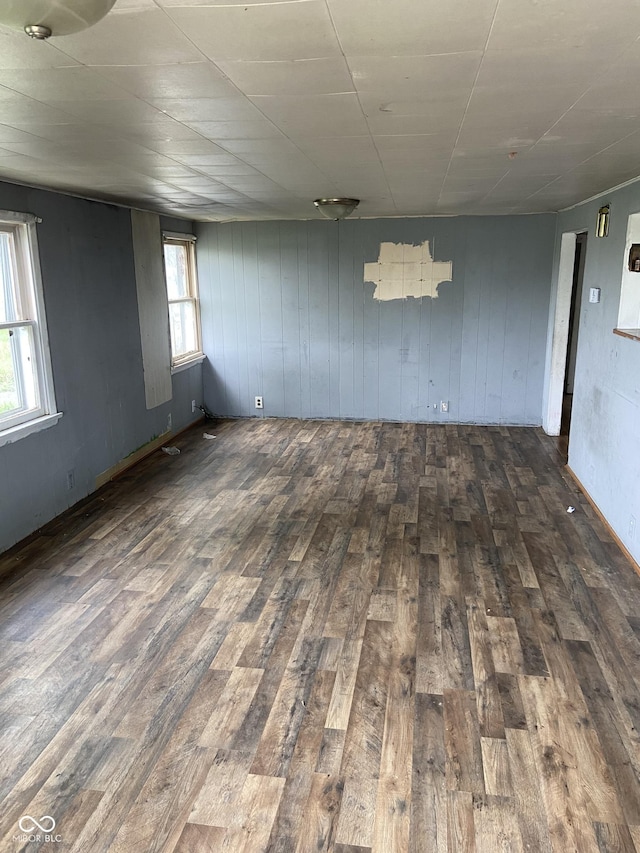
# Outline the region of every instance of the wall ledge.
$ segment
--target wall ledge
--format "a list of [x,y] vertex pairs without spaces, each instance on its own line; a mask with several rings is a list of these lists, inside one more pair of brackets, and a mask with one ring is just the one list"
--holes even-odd
[[614,328],[613,333],[620,336],[633,340],[640,341],[640,328],[627,328],[629,329]]

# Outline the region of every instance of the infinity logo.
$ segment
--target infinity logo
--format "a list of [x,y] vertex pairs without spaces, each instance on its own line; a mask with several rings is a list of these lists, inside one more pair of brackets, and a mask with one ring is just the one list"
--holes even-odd
[[19,821],[19,826],[21,831],[28,834],[37,828],[44,833],[50,833],[55,829],[56,823],[55,819],[53,817],[46,815],[41,817],[39,821],[29,815],[24,815]]

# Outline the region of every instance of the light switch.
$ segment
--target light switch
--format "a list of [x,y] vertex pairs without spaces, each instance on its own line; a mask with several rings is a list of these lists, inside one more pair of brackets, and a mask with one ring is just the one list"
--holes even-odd
[[589,293],[589,303],[599,303],[600,299],[601,289],[596,287],[591,287]]

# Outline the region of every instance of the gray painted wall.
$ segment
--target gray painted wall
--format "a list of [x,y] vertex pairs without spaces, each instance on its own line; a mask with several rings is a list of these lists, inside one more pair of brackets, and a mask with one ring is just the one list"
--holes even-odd
[[[637,183],[560,214],[558,222],[558,236],[569,231],[588,231],[583,293],[580,308],[580,324],[569,448],[569,464],[636,561],[640,561],[640,343],[611,333],[617,323],[628,216],[640,211],[640,184]],[[594,232],[598,208],[609,201],[611,205],[609,235],[605,238],[596,238]],[[590,287],[601,287],[601,303],[592,305],[588,302]],[[558,260],[555,256],[553,288],[557,287]],[[635,535],[630,534],[630,516],[636,518]]]
[[[218,414],[255,417],[254,396],[264,395],[264,416],[314,417],[525,424],[540,424],[544,364],[555,226],[555,215],[538,216],[349,220],[342,222],[271,222],[198,225],[198,261],[203,314],[204,348],[209,360],[204,369],[205,401]],[[453,263],[452,281],[440,284],[437,298],[399,298],[384,302],[374,299],[375,284],[363,282],[364,263],[377,261],[381,242],[420,244],[428,239],[434,260]],[[449,400],[448,415],[432,407]]]
[[[0,448],[0,552],[93,491],[96,476],[166,429],[170,413],[176,430],[192,421],[191,399],[202,400],[201,366],[195,367],[173,376],[173,400],[148,412],[145,403],[129,210],[20,186],[0,184],[0,209],[34,213],[44,221],[37,228],[57,406],[64,416],[55,426]],[[191,224],[170,219],[162,224],[173,230],[191,230]],[[67,471],[74,470],[75,488],[67,490]]]

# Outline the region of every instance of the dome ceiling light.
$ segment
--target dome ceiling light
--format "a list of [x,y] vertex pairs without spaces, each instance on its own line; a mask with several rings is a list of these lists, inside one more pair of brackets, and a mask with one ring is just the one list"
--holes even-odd
[[327,218],[333,220],[340,220],[349,216],[359,204],[359,199],[345,198],[323,198],[317,199],[313,202],[317,209]]
[[0,23],[13,29],[25,31],[30,37],[41,40],[54,36],[67,35],[81,31],[95,24],[109,12],[116,0],[4,0],[0,7]]

